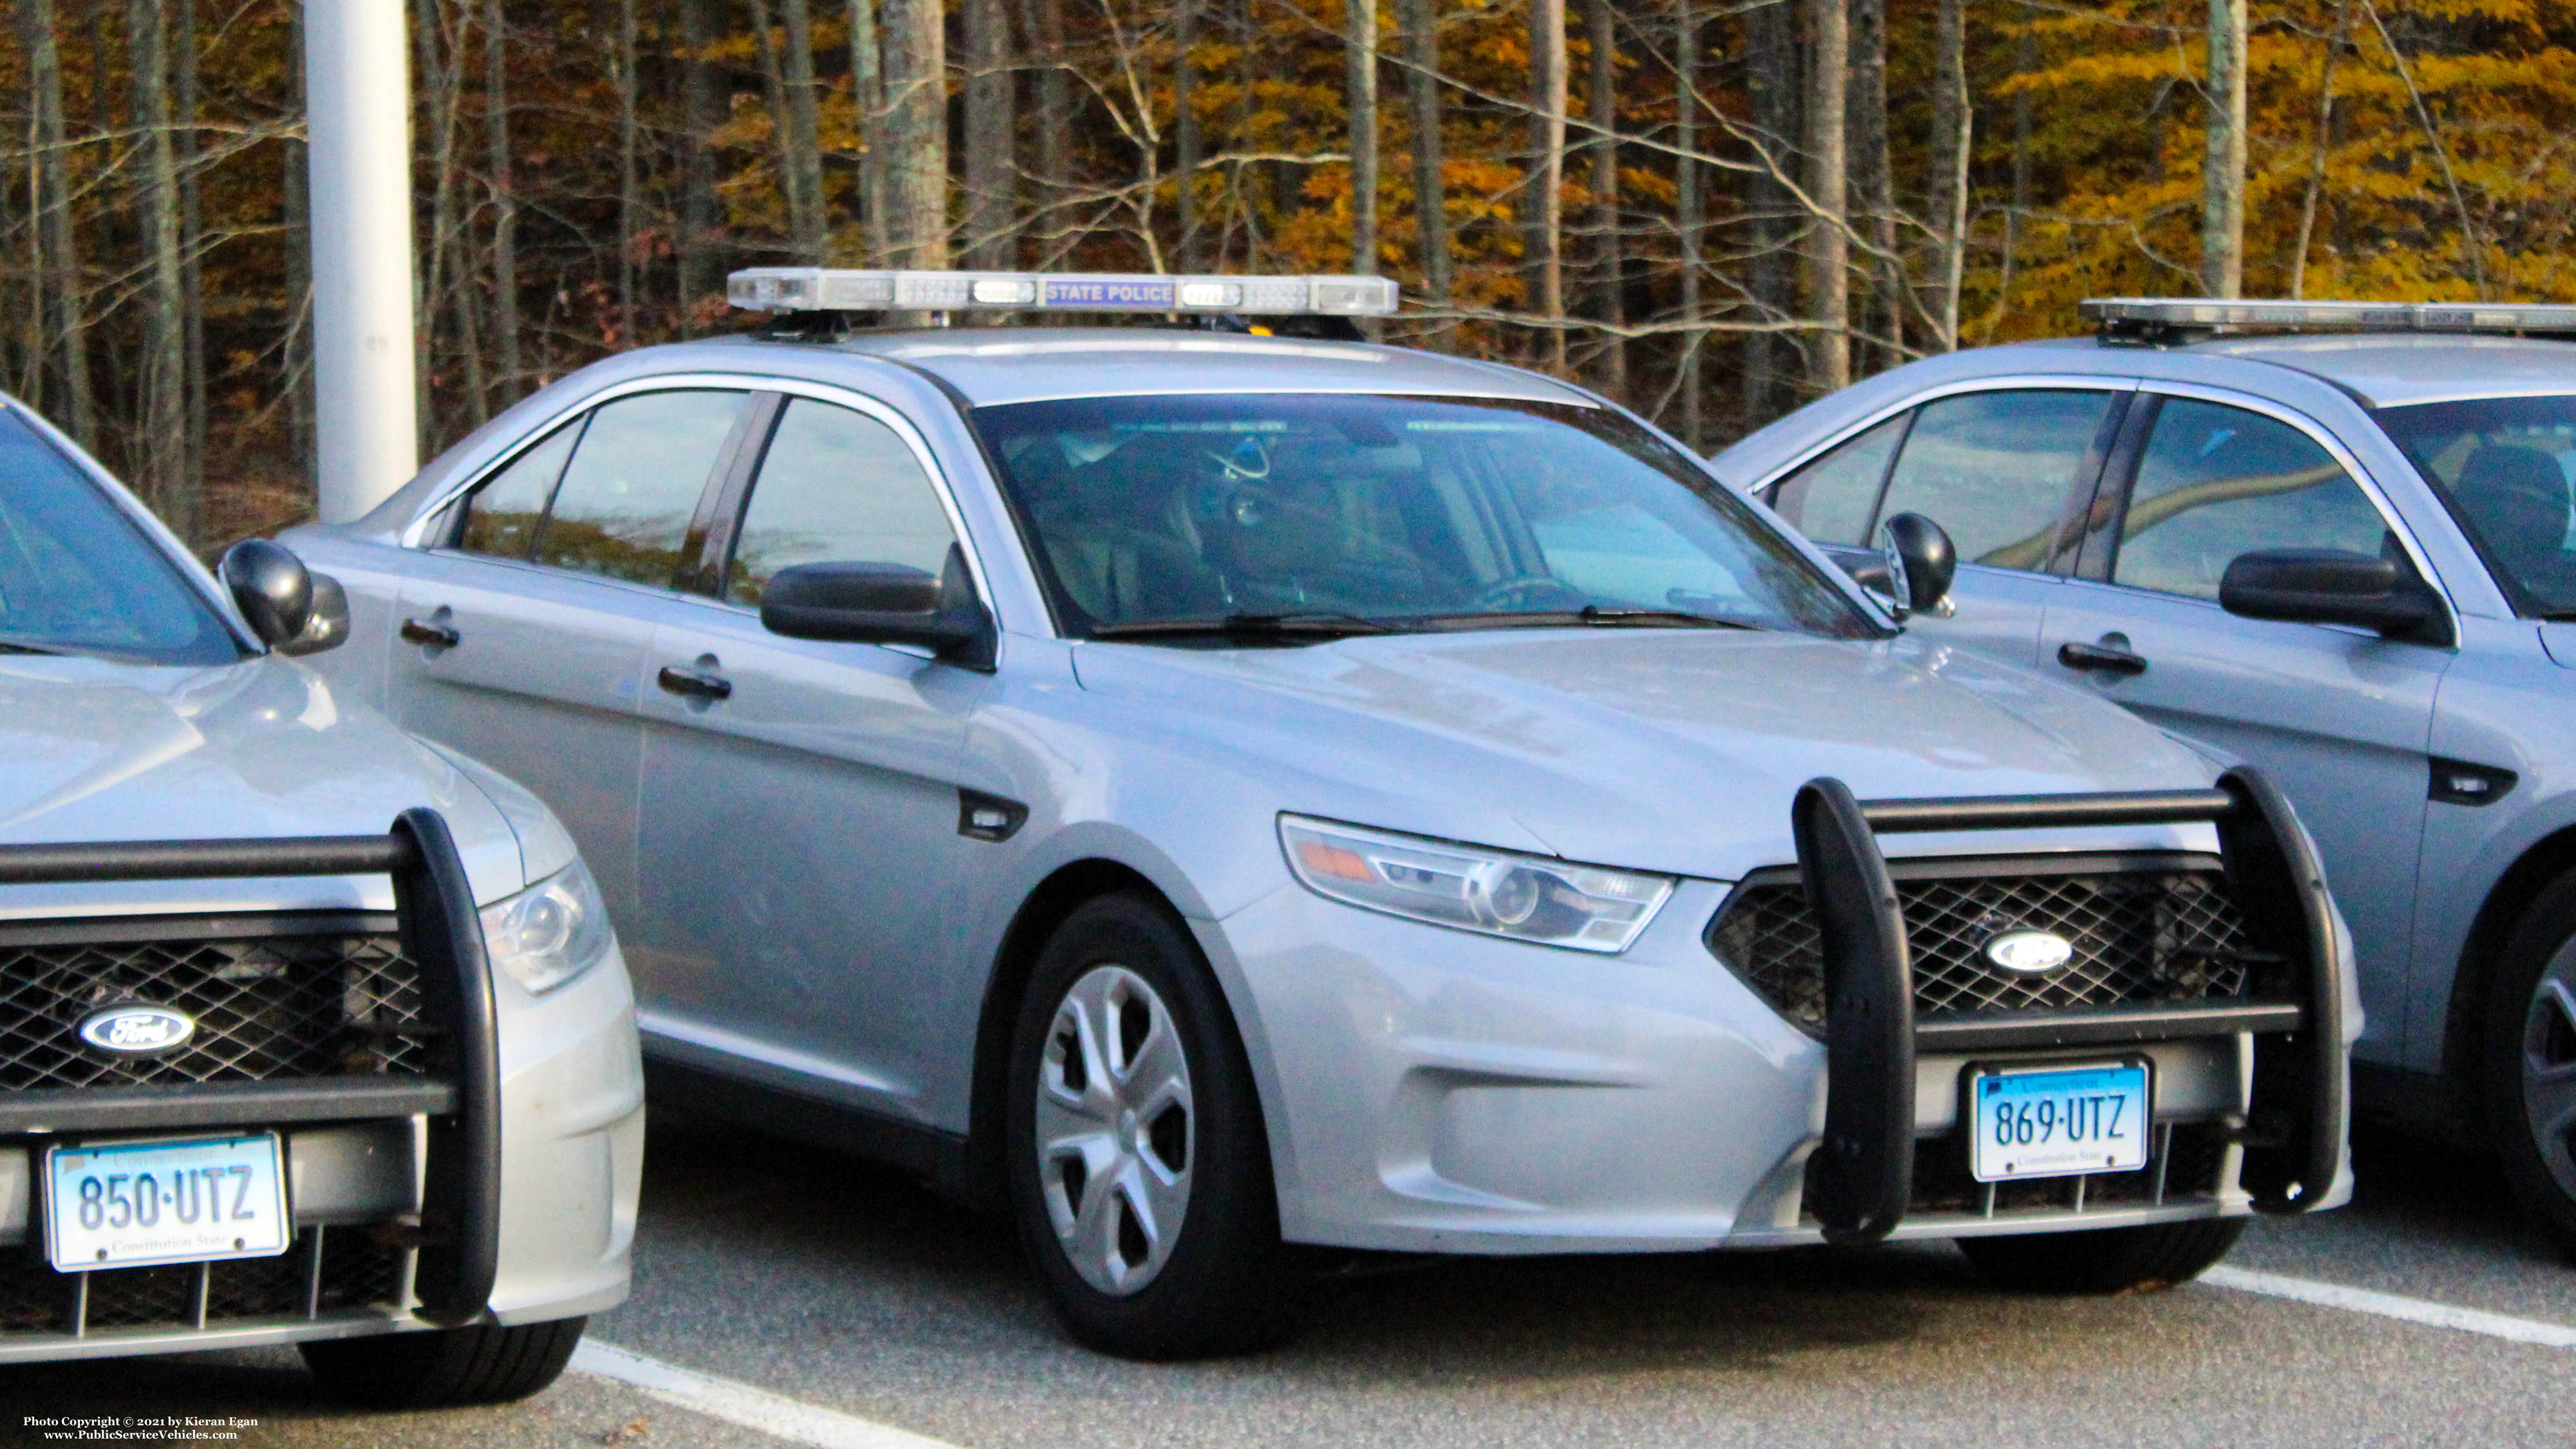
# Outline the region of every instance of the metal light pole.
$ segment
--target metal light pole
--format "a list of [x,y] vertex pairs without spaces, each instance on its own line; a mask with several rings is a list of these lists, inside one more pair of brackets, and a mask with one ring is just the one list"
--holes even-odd
[[324,522],[347,522],[372,508],[412,477],[418,465],[408,76],[404,0],[307,0],[304,29],[309,156],[316,419],[320,515]]

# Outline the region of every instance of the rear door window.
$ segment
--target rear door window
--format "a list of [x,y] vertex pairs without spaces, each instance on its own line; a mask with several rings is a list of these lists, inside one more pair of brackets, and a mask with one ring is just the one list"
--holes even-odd
[[468,501],[456,545],[461,551],[493,557],[524,560],[529,557],[543,514],[582,427],[580,419],[562,426],[522,454],[476,490]]
[[669,586],[674,582],[697,507],[732,434],[749,394],[711,389],[645,393],[611,401],[592,411],[534,540],[533,561],[549,566],[650,585]]
[[2291,548],[2333,549],[2376,556],[2395,546],[2382,516],[2354,480],[2322,446],[2288,423],[2244,409],[2192,399],[2164,398],[2139,462],[2123,521],[2111,578],[2115,584],[2215,601],[2227,563],[2245,552]]

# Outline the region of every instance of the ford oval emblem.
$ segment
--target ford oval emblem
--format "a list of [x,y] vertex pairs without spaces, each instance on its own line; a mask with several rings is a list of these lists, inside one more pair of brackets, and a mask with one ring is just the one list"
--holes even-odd
[[1984,956],[1998,968],[2021,974],[2039,974],[2054,970],[2068,963],[2075,951],[2070,941],[2052,932],[2033,929],[2006,932],[1991,939],[1983,948]]
[[186,1043],[196,1031],[196,1021],[185,1013],[162,1007],[146,1005],[119,1005],[93,1012],[80,1022],[77,1029],[81,1038],[96,1049],[120,1055],[139,1056],[165,1052]]

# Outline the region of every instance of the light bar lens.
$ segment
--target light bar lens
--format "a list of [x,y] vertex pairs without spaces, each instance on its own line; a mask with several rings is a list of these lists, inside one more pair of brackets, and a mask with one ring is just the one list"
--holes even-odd
[[820,268],[755,268],[729,274],[727,300],[736,308],[759,311],[998,310],[1165,313],[1203,311],[1259,315],[1385,316],[1397,312],[1400,292],[1392,279],[1367,276],[1220,277],[1147,274],[1073,274],[863,270]]
[[1604,954],[1622,952],[1645,928],[1675,888],[1671,877],[1579,865],[1557,859],[1377,831],[1283,813],[1278,825],[1291,870],[1304,885],[1329,899],[1414,920],[1517,940]]
[[2576,305],[2538,304],[2327,302],[2196,298],[2105,298],[2082,301],[2079,312],[2088,319],[2113,326],[2201,328],[2228,327],[2286,327],[2387,332],[2487,332],[2576,331]]

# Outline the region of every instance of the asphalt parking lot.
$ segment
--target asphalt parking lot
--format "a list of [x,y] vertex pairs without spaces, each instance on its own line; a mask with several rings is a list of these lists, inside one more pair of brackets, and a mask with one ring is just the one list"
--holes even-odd
[[[1146,1367],[1095,1357],[1058,1337],[1004,1227],[961,1214],[897,1174],[800,1146],[671,1119],[653,1129],[634,1300],[593,1323],[593,1341],[628,1352],[576,1361],[634,1377],[637,1364],[669,1366],[714,1418],[595,1372],[575,1371],[535,1400],[510,1408],[408,1415],[356,1413],[316,1399],[290,1351],[0,1369],[0,1434],[39,1444],[30,1414],[256,1420],[235,1443],[303,1446],[844,1445],[1087,1446],[1344,1445],[2080,1444],[2569,1445],[2576,1431],[2576,1350],[2209,1285],[2112,1299],[2048,1301],[1988,1291],[1948,1247],[1448,1264],[1337,1283],[1319,1295],[1310,1330],[1283,1351],[1226,1363]],[[2518,1228],[2493,1170],[2476,1159],[2365,1130],[2356,1204],[2315,1221],[2258,1224],[2227,1267],[2576,1328],[2576,1271]]]

